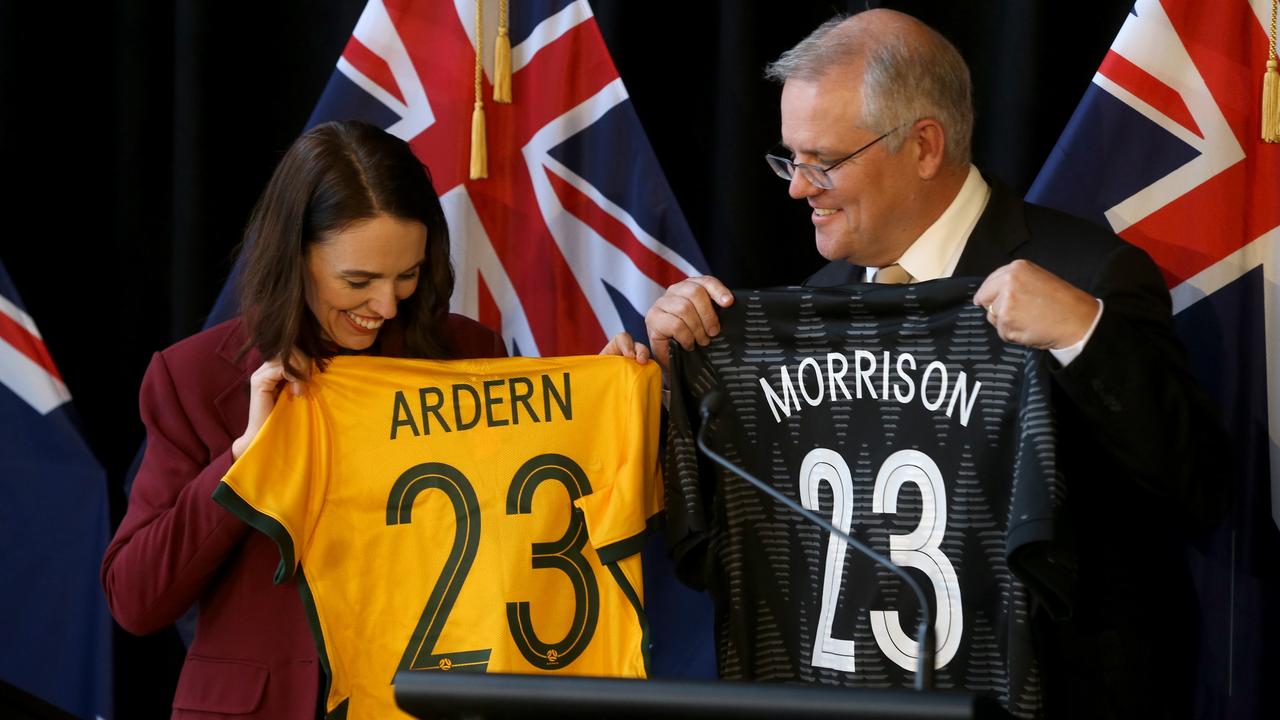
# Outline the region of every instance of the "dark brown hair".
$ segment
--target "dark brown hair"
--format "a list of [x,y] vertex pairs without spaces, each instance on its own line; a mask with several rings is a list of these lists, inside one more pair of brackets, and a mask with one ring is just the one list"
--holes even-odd
[[320,124],[299,137],[284,155],[253,211],[243,239],[239,291],[241,312],[246,322],[249,346],[258,348],[264,358],[283,358],[291,375],[299,370],[288,357],[293,346],[322,365],[341,349],[325,339],[305,300],[306,258],[309,246],[359,221],[383,215],[422,222],[428,228],[425,261],[415,292],[400,303],[397,317],[383,326],[372,352],[379,353],[388,334],[396,334],[397,353],[410,357],[443,358],[450,354],[441,337],[454,284],[447,224],[429,173],[405,142],[364,121],[345,121]]

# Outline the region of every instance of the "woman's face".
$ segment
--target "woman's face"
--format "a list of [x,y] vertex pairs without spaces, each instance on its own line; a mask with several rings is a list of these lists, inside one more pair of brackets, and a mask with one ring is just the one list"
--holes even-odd
[[372,345],[382,324],[396,315],[398,302],[412,294],[416,288],[425,255],[427,229],[421,222],[380,215],[370,219],[356,222],[339,231],[328,234],[309,246],[307,257],[306,302],[325,336],[343,349],[364,350]]

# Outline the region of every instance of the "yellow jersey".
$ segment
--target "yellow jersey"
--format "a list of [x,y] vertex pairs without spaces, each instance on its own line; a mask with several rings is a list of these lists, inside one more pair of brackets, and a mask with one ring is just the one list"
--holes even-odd
[[213,497],[234,514],[275,540],[282,555],[275,582],[297,577],[328,678],[327,713],[354,718],[398,716],[391,681],[396,671],[484,671],[638,677],[646,676],[648,643],[639,552],[647,526],[663,506],[657,447],[661,378],[656,364],[638,365],[628,358],[594,357],[437,361],[337,356],[323,373],[314,373],[299,398],[285,390],[261,431],[221,482]]

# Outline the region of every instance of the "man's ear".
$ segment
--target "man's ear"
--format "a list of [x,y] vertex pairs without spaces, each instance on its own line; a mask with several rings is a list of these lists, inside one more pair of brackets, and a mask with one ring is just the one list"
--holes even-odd
[[946,146],[945,128],[936,120],[931,118],[925,118],[915,122],[907,132],[911,132],[908,144],[914,155],[919,177],[924,180],[930,180],[936,177],[944,162]]

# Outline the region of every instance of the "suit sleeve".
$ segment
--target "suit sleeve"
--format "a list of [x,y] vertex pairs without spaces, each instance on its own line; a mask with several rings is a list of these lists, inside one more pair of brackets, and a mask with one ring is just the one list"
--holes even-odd
[[104,557],[100,576],[111,612],[120,625],[134,634],[154,633],[172,623],[195,603],[212,577],[247,532],[247,526],[223,510],[210,497],[232,460],[230,448],[211,458],[182,405],[163,355],[156,353],[146,373],[140,394],[140,411],[147,434],[147,446],[134,485],[125,516]]
[[1125,243],[1113,250],[1094,278],[1090,290],[1106,303],[1095,332],[1079,357],[1063,369],[1053,362],[1055,379],[1101,444],[1143,487],[1182,508],[1189,518],[1204,526],[1221,517],[1230,498],[1223,478],[1227,438],[1214,408],[1191,374],[1186,354],[1172,326],[1169,294],[1159,271],[1144,251]]
[[495,358],[504,358],[508,357],[508,352],[501,335],[497,333],[492,333],[491,347],[488,356]]

